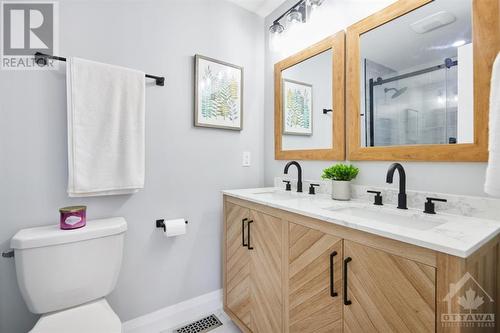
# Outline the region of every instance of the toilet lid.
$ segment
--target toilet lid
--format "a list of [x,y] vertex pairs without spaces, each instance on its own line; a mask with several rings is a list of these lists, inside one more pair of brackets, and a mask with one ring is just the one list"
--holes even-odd
[[121,323],[119,318],[111,308],[105,299],[100,300],[89,303],[68,309],[44,315],[40,318],[30,333],[116,333],[121,333]]

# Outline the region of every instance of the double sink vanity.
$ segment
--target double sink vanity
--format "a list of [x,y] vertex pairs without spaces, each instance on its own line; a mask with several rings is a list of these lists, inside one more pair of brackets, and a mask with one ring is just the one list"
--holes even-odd
[[[399,173],[399,192],[396,200],[386,200],[388,195],[368,186],[364,191],[365,198],[348,201],[335,201],[314,183],[302,184],[299,163],[291,162],[285,168],[285,175],[293,164],[299,168],[298,181],[275,182],[279,187],[224,191],[223,264],[224,309],[243,332],[281,333],[336,332],[498,332],[495,315],[500,312],[500,225],[498,215],[490,214],[494,220],[443,212],[443,207],[451,205],[449,195],[425,195],[428,200],[408,201],[402,164],[393,163],[386,176],[387,183],[395,183]],[[398,0],[387,7],[275,64],[274,69],[274,130],[275,160],[355,161],[444,162],[452,169],[454,162],[486,162],[488,158],[488,105],[492,64],[500,48],[500,3],[496,0]],[[429,184],[437,177],[447,177],[447,173],[427,174],[424,183]],[[360,172],[370,172],[370,162],[364,162]],[[298,3],[295,10],[307,8]]]
[[[453,285],[461,283],[477,283],[494,299],[500,299],[498,288],[498,267],[500,240],[500,222],[470,217],[439,213],[432,215],[416,209],[403,210],[391,205],[376,205],[365,200],[335,201],[326,194],[297,193],[280,188],[260,188],[224,191],[224,309],[244,332],[475,332],[469,328],[453,326],[454,315],[462,313]],[[485,297],[481,312],[495,314],[498,305]],[[480,332],[495,332],[495,328],[486,326]],[[467,279],[469,273],[474,279]]]

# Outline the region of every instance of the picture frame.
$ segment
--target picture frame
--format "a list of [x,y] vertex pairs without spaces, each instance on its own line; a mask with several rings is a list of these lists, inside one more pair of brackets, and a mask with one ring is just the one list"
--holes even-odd
[[283,117],[282,121],[283,125],[283,135],[289,135],[312,136],[313,132],[313,86],[310,84],[288,79],[282,79],[282,106],[283,108],[282,113]]
[[194,126],[241,131],[243,127],[243,86],[244,78],[243,67],[197,54],[195,56],[195,97],[194,120]]

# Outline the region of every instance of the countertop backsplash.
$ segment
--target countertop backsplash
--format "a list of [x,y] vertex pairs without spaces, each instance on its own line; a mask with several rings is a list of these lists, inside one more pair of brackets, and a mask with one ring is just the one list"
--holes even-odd
[[[454,195],[449,194],[407,190],[408,207],[423,210],[427,197],[435,197],[449,200],[445,203],[435,202],[437,212],[496,220],[500,220],[500,199],[484,197]],[[373,194],[367,193],[367,190],[374,190],[382,192],[383,200],[384,204],[393,205],[397,205],[398,194],[399,190],[397,186],[393,187],[381,187],[351,184],[353,199],[357,199],[369,201],[373,201]],[[323,180],[303,180],[303,191],[307,195],[310,183],[321,184],[316,189],[316,193],[331,194],[332,188],[332,182]],[[283,180],[291,180],[292,190],[296,190],[296,179],[281,177],[274,177],[274,187],[283,188],[285,187]]]

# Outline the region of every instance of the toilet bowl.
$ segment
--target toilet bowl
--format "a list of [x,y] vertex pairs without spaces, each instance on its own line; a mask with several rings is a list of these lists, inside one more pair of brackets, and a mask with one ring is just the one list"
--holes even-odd
[[111,308],[105,299],[101,299],[96,301],[68,309],[43,315],[29,333],[46,333],[50,332],[55,333],[90,333],[117,333],[121,332],[121,321]]
[[43,314],[30,332],[35,333],[81,333],[85,332],[100,333],[108,333],[121,332],[121,321],[104,298],[115,288],[121,265],[124,237],[127,227],[125,219],[119,217],[89,221],[85,228],[70,230],[61,230],[58,225],[54,225],[20,230],[11,240],[11,246],[15,252],[16,275],[22,296],[31,313]]

